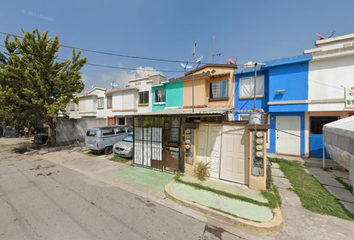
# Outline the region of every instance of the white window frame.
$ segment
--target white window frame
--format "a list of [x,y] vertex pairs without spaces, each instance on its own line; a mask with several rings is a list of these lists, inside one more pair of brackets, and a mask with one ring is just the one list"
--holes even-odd
[[[218,99],[229,98],[229,80],[225,80],[221,81],[211,82],[209,86],[210,86],[209,93],[209,98],[212,99]],[[226,86],[226,92],[227,96],[222,97],[218,96],[216,97],[212,97],[213,85],[215,85],[215,88],[218,88],[218,85],[223,83],[226,82],[227,82],[227,84],[223,86]]]
[[[251,77],[240,78],[239,99],[249,99],[254,97],[254,82],[255,76]],[[264,75],[259,75],[261,76],[257,76],[257,93],[256,97],[258,98],[261,98],[265,96],[264,91]],[[250,81],[248,90],[244,90],[246,81]],[[250,93],[246,95],[245,92],[249,91],[248,92]]]
[[72,101],[70,101],[69,107],[70,111],[75,111],[75,103]]
[[[113,99],[111,95],[107,96],[106,95],[107,101],[107,109],[108,107],[111,108],[113,104]],[[111,103],[109,106],[109,100],[110,98],[110,103]]]
[[[104,108],[104,99],[105,98],[101,97],[97,99],[97,108]],[[100,103],[101,101],[101,105]]]
[[[160,104],[164,104],[166,102],[166,89],[164,88],[160,89],[155,90],[155,103],[156,105]],[[160,97],[159,97],[157,92],[158,92],[160,91],[164,91],[164,99],[165,101],[158,101]],[[162,92],[161,95],[162,97]]]

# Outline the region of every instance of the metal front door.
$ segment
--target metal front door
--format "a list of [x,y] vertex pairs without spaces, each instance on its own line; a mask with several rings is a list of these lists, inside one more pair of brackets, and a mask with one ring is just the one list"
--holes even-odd
[[162,170],[163,166],[162,161],[162,127],[135,127],[134,132],[134,164],[155,168]]
[[248,154],[248,150],[249,138],[244,125],[240,126],[224,125],[222,130],[222,148],[221,155],[220,178],[222,179],[240,183],[247,184],[248,182],[248,162],[246,157]]
[[301,148],[300,125],[301,121],[299,116],[285,116],[287,117],[281,116],[282,117],[277,116],[276,119],[276,124],[277,128],[276,133],[276,152],[282,154],[292,155],[299,156],[301,155]]

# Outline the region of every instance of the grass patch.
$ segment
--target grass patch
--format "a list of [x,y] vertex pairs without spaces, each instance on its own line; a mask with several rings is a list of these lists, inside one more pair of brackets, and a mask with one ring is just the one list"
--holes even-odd
[[353,186],[350,185],[343,181],[340,177],[336,177],[335,179],[340,183],[348,190],[352,193],[353,193]]
[[209,207],[209,208],[214,210],[217,211],[221,212],[225,214],[233,216],[233,217],[242,219],[254,222],[261,223],[261,221],[253,220],[252,220],[238,216],[234,214],[232,214],[228,212],[226,212],[222,210],[212,207]]
[[116,162],[125,163],[131,160],[129,159],[123,158],[116,155],[113,156],[113,157],[108,160],[110,160]]
[[311,175],[306,172],[303,166],[297,163],[291,162],[281,159],[274,158],[270,160],[279,164],[280,168],[284,173],[291,183],[294,191],[299,197],[304,208],[316,213],[330,215],[349,220],[354,220],[354,215],[347,211],[341,203],[322,186],[318,180]]
[[[233,199],[235,199],[253,204],[260,206],[264,206],[273,209],[277,207],[278,207],[278,201],[276,196],[272,193],[268,191],[261,191],[262,195],[268,200],[268,203],[263,203],[253,199],[223,191],[221,190],[214,189],[200,184],[192,182],[188,182],[181,179],[181,175],[178,175],[174,177],[175,181],[192,187],[196,189],[203,190],[215,193],[215,194],[227,197]],[[220,211],[222,210],[217,210]]]

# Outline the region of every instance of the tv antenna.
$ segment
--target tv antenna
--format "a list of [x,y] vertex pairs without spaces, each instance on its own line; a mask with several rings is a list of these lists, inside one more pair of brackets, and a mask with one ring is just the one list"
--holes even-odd
[[221,53],[215,54],[214,53],[215,38],[215,36],[213,36],[212,49],[212,64],[214,61],[214,56],[221,56]]

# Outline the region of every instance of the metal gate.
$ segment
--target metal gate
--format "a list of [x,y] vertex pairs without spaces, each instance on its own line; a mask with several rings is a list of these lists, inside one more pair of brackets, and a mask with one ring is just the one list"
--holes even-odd
[[158,169],[162,171],[163,169],[162,152],[163,148],[162,143],[162,127],[134,127],[134,164]]

